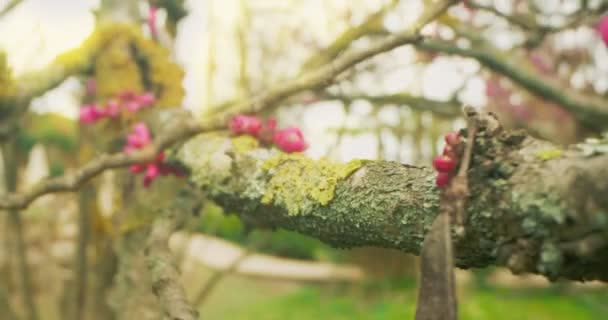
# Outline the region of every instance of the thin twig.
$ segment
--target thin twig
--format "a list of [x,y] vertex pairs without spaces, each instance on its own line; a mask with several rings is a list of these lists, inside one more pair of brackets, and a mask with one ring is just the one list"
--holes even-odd
[[25,208],[33,201],[43,195],[52,193],[72,191],[76,190],[84,183],[106,170],[124,167],[132,164],[150,162],[163,150],[184,139],[206,131],[218,130],[224,128],[232,116],[239,113],[254,113],[275,107],[281,101],[299,92],[325,87],[332,84],[334,78],[346,70],[359,63],[376,55],[393,49],[402,45],[409,44],[420,41],[419,31],[423,26],[432,21],[444,12],[455,0],[440,2],[434,6],[430,6],[413,26],[407,30],[390,36],[367,49],[345,53],[331,63],[268,91],[258,96],[235,105],[227,110],[209,115],[204,120],[192,119],[176,119],[156,138],[154,143],[142,150],[128,154],[120,153],[111,155],[103,154],[71,174],[56,178],[46,180],[24,192],[8,194],[0,198],[0,209],[20,209]]
[[[15,209],[8,210],[9,217],[8,222],[13,232],[16,247],[17,261],[17,272],[19,275],[23,302],[25,306],[26,316],[28,320],[38,320],[38,315],[37,308],[34,300],[34,296],[29,269],[27,261],[27,250],[25,242],[24,229],[21,216],[19,211]],[[14,192],[17,187],[17,163],[15,157],[16,151],[15,142],[11,140],[5,144],[5,148],[2,151],[6,187],[8,191]]]
[[5,5],[0,12],[0,18],[3,17],[10,12],[15,8],[21,3],[24,1],[22,0],[12,0],[12,1]]
[[200,289],[195,298],[193,305],[199,307],[207,300],[207,298],[225,276],[233,273],[240,265],[244,261],[253,254],[253,250],[248,248],[242,252],[240,256],[231,263],[226,269],[218,270],[212,274],[212,276],[206,281],[204,286]]
[[160,304],[167,318],[177,320],[194,320],[198,319],[198,313],[187,300],[184,287],[180,284],[179,273],[174,263],[174,259],[170,251],[168,242],[171,235],[181,224],[186,216],[198,208],[199,202],[193,197],[188,197],[188,194],[183,193],[178,196],[175,202],[168,207],[163,209],[159,216],[153,224],[145,250],[146,260],[146,264],[151,276],[153,292],[158,298]]

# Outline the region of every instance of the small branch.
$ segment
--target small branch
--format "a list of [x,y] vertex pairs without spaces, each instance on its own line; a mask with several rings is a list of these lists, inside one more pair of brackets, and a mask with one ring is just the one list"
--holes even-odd
[[75,292],[71,302],[72,304],[72,320],[78,320],[84,317],[84,312],[87,301],[88,275],[88,269],[89,265],[87,257],[87,251],[90,239],[91,225],[90,227],[92,212],[90,212],[91,204],[95,205],[95,190],[93,186],[88,185],[81,189],[78,195],[78,235],[76,255],[74,257],[75,283],[73,292]]
[[7,320],[18,320],[18,318],[12,307],[11,308],[10,302],[6,288],[7,286],[2,285],[4,286],[0,286],[0,314],[1,314],[7,318]]
[[354,41],[364,36],[376,33],[382,33],[386,30],[383,25],[383,18],[388,11],[396,6],[400,2],[396,1],[392,1],[387,5],[383,6],[380,10],[368,16],[366,20],[360,24],[354,27],[350,27],[337,37],[331,44],[321,51],[309,58],[302,66],[302,70],[317,68],[331,61],[350,46]]
[[448,42],[433,40],[426,40],[415,43],[416,47],[423,50],[461,56],[475,59],[487,68],[510,79],[530,92],[560,105],[573,114],[578,120],[589,128],[600,129],[608,127],[608,109],[604,107],[606,101],[598,97],[588,97],[572,91],[555,84],[553,80],[544,78],[518,66],[519,64],[495,53],[487,45],[470,48],[462,48]]
[[0,18],[4,17],[4,16],[10,12],[20,4],[24,1],[22,0],[12,0],[12,1],[5,5],[0,12]]
[[[21,287],[21,293],[26,313],[27,320],[38,320],[38,313],[35,301],[27,259],[27,250],[22,219],[19,211],[15,209],[11,209],[7,211],[9,215],[8,222],[11,229],[12,229],[16,246],[17,264],[17,270]],[[5,181],[8,191],[14,192],[17,187],[17,163],[15,158],[16,154],[15,141],[8,141],[1,151],[3,159]]]
[[117,153],[112,155],[104,154],[99,156],[73,173],[61,177],[45,180],[26,191],[21,193],[13,193],[0,197],[0,209],[22,209],[26,207],[34,200],[46,194],[60,192],[75,191],[83,184],[104,171],[108,169],[121,168],[132,164],[149,162],[153,160],[158,153],[177,142],[183,139],[205,131],[222,128],[224,123],[206,124],[202,124],[192,119],[181,121],[178,119],[174,119],[155,140],[154,143],[139,151],[131,153]]
[[146,259],[146,264],[151,276],[152,284],[152,290],[157,297],[166,317],[173,320],[194,320],[198,319],[198,314],[187,300],[184,288],[180,283],[179,272],[173,262],[174,261],[170,251],[168,241],[170,236],[179,226],[183,221],[184,217],[192,212],[197,206],[196,201],[185,199],[185,203],[179,203],[183,200],[180,194],[177,201],[169,207],[163,210],[153,224],[145,251]]
[[27,207],[30,203],[41,196],[46,194],[76,190],[84,183],[106,170],[124,167],[132,164],[148,162],[153,160],[159,152],[184,139],[206,131],[224,129],[230,118],[239,113],[255,113],[276,107],[278,103],[286,98],[303,91],[322,88],[332,84],[334,78],[351,67],[378,54],[391,50],[399,46],[420,41],[419,30],[444,12],[454,1],[442,1],[433,6],[428,6],[420,19],[408,30],[392,35],[372,46],[364,50],[349,52],[334,60],[334,62],[304,75],[250,99],[246,100],[227,109],[206,116],[204,120],[195,119],[191,117],[184,119],[172,119],[170,125],[166,127],[156,139],[154,143],[142,150],[128,154],[120,153],[111,155],[103,154],[72,174],[44,181],[22,193],[13,193],[0,198],[0,209],[18,209]]
[[368,101],[373,104],[384,105],[392,104],[397,105],[406,105],[412,109],[418,111],[427,111],[439,116],[449,118],[458,117],[461,113],[460,106],[458,103],[450,101],[439,101],[411,95],[406,93],[402,93],[383,95],[361,95],[357,94],[353,95],[348,94],[333,95],[335,94],[326,93],[321,96],[322,99],[334,100],[338,100],[346,102],[351,102],[355,100],[363,100]]
[[214,272],[210,278],[206,281],[204,286],[198,292],[194,301],[194,306],[200,307],[206,300],[210,294],[224,277],[224,276],[232,274],[240,265],[244,261],[251,255],[253,249],[245,249],[237,259],[233,260],[231,264],[225,269],[218,270]]

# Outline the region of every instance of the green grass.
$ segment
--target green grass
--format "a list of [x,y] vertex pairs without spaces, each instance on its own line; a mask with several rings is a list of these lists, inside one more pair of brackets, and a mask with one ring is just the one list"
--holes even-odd
[[[262,302],[258,301],[254,304],[242,306],[223,315],[222,319],[258,319],[262,320],[287,319],[295,320],[314,319],[329,319],[333,320],[350,319],[414,319],[416,294],[414,286],[406,286],[398,290],[394,288],[387,290],[378,288],[376,284],[376,288],[372,289],[329,290],[310,286],[291,294],[272,298]],[[537,320],[608,319],[608,290],[583,291],[567,293],[553,289],[531,290],[499,288],[469,289],[460,296],[460,318],[464,320],[468,319],[523,320],[532,319]]]

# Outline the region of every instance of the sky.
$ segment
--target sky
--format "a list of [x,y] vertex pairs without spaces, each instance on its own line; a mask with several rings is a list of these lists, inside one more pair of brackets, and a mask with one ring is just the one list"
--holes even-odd
[[[99,3],[95,0],[27,0],[0,20],[0,48],[8,53],[9,62],[17,75],[44,67],[59,53],[77,47],[93,30],[95,21],[91,12]],[[200,110],[207,102],[206,85],[207,59],[209,40],[209,19],[213,19],[213,47],[216,53],[218,69],[216,79],[213,84],[215,102],[232,98],[237,93],[234,85],[238,67],[237,47],[233,35],[240,16],[239,0],[207,1],[190,0],[186,2],[190,13],[180,24],[175,46],[175,58],[183,66],[186,73],[183,85],[186,89],[184,106],[193,110]],[[379,78],[364,74],[358,76],[356,82],[358,86],[372,92],[392,93],[405,91],[435,99],[447,99],[466,77],[479,69],[478,63],[456,58],[440,58],[423,70],[414,66],[396,69],[389,66],[386,73]],[[352,12],[351,23],[356,24],[380,6],[382,1],[311,0],[307,1],[249,0],[248,4],[259,10],[276,10],[287,14],[277,14],[273,21],[264,21],[271,29],[273,25],[290,27],[305,26],[310,37],[319,41],[321,45],[326,45],[346,27],[337,19],[332,19],[331,12],[338,12],[355,3],[357,9]],[[354,126],[364,125],[371,112],[371,106],[362,103],[347,115],[339,104],[328,102],[310,105],[301,117],[285,116],[302,127],[312,143],[307,153],[316,158],[323,156],[334,142],[335,134],[326,132],[328,128],[337,127],[344,123]],[[33,102],[32,109],[39,112],[57,112],[75,119],[78,113],[78,100],[76,93],[80,87],[79,81],[71,80]],[[336,159],[345,160],[356,158],[377,158],[377,141],[370,133],[346,138],[338,147]],[[388,15],[384,24],[390,30],[399,30],[415,19],[423,2],[416,0],[402,2],[405,7],[396,14]],[[484,84],[482,79],[473,77],[467,83],[461,98],[468,103],[477,106],[485,105]],[[311,53],[289,46],[285,48],[293,59],[289,60],[277,59],[275,68],[295,73],[299,65],[292,61],[303,60]],[[396,158],[408,159],[408,151],[397,144],[395,139],[384,134],[386,152]],[[408,65],[415,57],[412,49],[400,48],[391,53],[400,66]],[[388,108],[384,120],[390,125],[397,118],[396,111]],[[289,10],[291,5],[297,5],[297,10]],[[354,45],[365,46],[369,44],[362,42]],[[9,1],[0,0],[0,6]],[[258,67],[254,61],[253,68]]]

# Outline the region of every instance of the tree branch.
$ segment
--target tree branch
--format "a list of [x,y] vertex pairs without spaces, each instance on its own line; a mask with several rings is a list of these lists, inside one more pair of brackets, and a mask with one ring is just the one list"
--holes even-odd
[[188,196],[180,195],[177,200],[169,207],[163,210],[153,224],[145,251],[146,259],[146,264],[152,279],[152,288],[154,293],[158,298],[167,319],[178,320],[194,320],[198,319],[198,312],[191,306],[186,297],[184,288],[180,283],[179,272],[173,262],[173,259],[168,244],[169,238],[184,220],[185,216],[194,212],[198,205],[196,198]]
[[321,88],[330,85],[335,77],[353,66],[376,55],[393,49],[399,46],[420,41],[421,37],[418,33],[421,28],[441,14],[455,1],[441,1],[434,6],[429,6],[418,21],[407,30],[390,36],[364,50],[349,52],[336,59],[331,63],[254,97],[234,105],[227,109],[208,115],[205,119],[201,120],[190,117],[179,117],[166,126],[155,140],[153,144],[142,150],[128,154],[120,153],[111,155],[103,154],[73,173],[68,175],[44,181],[22,193],[14,193],[0,197],[0,209],[24,208],[40,196],[51,193],[73,191],[77,189],[84,183],[107,169],[114,169],[138,163],[144,163],[153,160],[159,152],[178,142],[202,132],[223,129],[233,115],[241,113],[254,113],[273,108],[282,100],[303,91]]
[[382,105],[387,105],[391,104],[396,105],[406,105],[412,109],[418,111],[426,111],[431,112],[435,115],[442,117],[451,118],[457,117],[461,115],[461,105],[453,101],[439,101],[416,96],[405,93],[401,93],[382,95],[369,95],[355,94],[353,95],[325,93],[321,95],[322,99],[343,101],[347,103],[356,100],[363,100],[368,101],[373,104]]
[[[565,150],[549,143],[537,140],[520,132],[507,132],[497,127],[495,119],[480,121],[469,177],[470,197],[467,202],[464,226],[468,232],[454,243],[457,265],[464,268],[503,265],[517,273],[526,272],[539,273],[551,278],[564,278],[581,280],[594,279],[608,280],[608,202],[605,195],[608,190],[608,182],[600,178],[608,175],[608,154],[585,158],[577,149]],[[238,141],[228,142],[219,137],[214,138],[204,135],[187,141],[177,154],[178,159],[192,171],[192,181],[229,212],[234,212],[250,225],[273,228],[280,227],[310,235],[337,247],[376,246],[399,249],[406,252],[419,253],[424,236],[438,212],[439,196],[434,184],[435,172],[429,169],[382,161],[354,162],[341,165],[322,160],[314,161],[299,155],[270,154],[259,150],[244,151],[233,146],[243,144]]]
[[590,97],[568,90],[557,84],[552,79],[547,79],[522,68],[515,63],[510,61],[508,57],[502,56],[494,52],[488,47],[482,47],[462,48],[446,42],[429,39],[415,43],[416,47],[423,50],[461,56],[475,59],[489,69],[510,79],[532,93],[544,98],[549,101],[559,104],[574,115],[580,122],[590,128],[597,129],[603,129],[608,127],[608,108],[603,107],[607,102],[600,98]]

